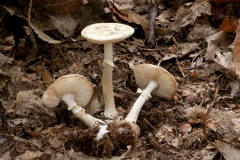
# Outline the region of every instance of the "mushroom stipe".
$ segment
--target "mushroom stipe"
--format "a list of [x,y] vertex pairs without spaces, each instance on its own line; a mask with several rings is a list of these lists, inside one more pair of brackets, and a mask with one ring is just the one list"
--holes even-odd
[[151,94],[155,96],[171,99],[173,98],[177,91],[177,84],[174,78],[169,72],[162,68],[158,66],[156,66],[149,64],[143,64],[134,67],[134,74],[137,82],[140,87],[139,92],[141,93],[131,109],[125,120],[131,123],[132,122],[136,123],[140,111],[141,111],[142,107],[146,101],[150,98],[151,98]]
[[114,97],[112,82],[112,74],[114,65],[113,60],[113,43],[115,43],[123,40],[129,37],[134,33],[134,29],[131,27],[127,25],[118,23],[96,23],[86,27],[82,30],[81,34],[84,38],[93,43],[102,44],[104,44],[104,51],[103,70],[102,81],[103,97],[105,105],[104,112],[105,117],[106,117],[112,120],[116,118],[117,116],[117,112],[115,104]]

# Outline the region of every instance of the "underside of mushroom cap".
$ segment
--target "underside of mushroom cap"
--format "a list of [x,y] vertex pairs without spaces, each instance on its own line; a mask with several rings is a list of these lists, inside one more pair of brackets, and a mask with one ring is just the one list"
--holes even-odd
[[93,87],[92,83],[85,77],[81,75],[75,74],[69,74],[71,75],[66,75],[59,78],[51,84],[45,92],[42,98],[43,102],[47,107],[51,107],[51,108],[55,107],[59,104],[61,99],[63,95],[68,94],[72,94],[74,95],[74,99],[79,106],[84,107],[89,103],[92,98],[94,90]]
[[150,81],[154,81],[158,83],[158,87],[156,89],[155,88],[151,94],[156,96],[165,98],[170,99],[176,94],[177,90],[177,85],[174,77],[166,70],[161,67],[152,65],[150,64],[142,64],[134,67],[134,73],[137,84],[139,85],[141,89],[145,89]]
[[131,27],[127,25],[118,23],[96,23],[86,27],[82,30],[81,35],[89,41],[95,43],[100,44],[109,43],[113,43],[121,41],[129,37],[134,33],[134,29]]

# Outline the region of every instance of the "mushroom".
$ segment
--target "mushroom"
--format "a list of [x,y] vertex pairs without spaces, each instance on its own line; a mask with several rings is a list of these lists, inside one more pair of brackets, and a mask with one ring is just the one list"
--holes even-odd
[[113,43],[121,41],[129,37],[134,33],[134,29],[131,27],[127,25],[116,23],[95,23],[97,24],[93,24],[86,27],[82,30],[81,35],[89,41],[95,43],[100,44],[104,44],[104,52],[103,69],[102,82],[103,94],[103,98],[105,103],[104,112],[105,117],[111,118],[111,119],[115,117],[117,115],[117,111],[115,105],[113,89],[112,82],[112,74],[114,65],[113,60]]
[[151,94],[156,96],[165,98],[169,99],[173,98],[177,91],[177,86],[176,82],[174,78],[169,72],[162,68],[158,66],[156,66],[149,64],[143,64],[134,67],[134,73],[137,84],[139,85],[141,89],[139,90],[141,94],[136,101],[130,111],[125,120],[131,123],[136,123],[139,114],[141,109],[145,102],[146,101],[151,97]]
[[92,116],[91,115],[86,113],[84,108],[90,101],[93,95],[93,90],[94,92],[93,86],[91,82],[89,82],[87,78],[81,75],[75,74],[69,74],[71,75],[66,75],[59,78],[51,84],[45,92],[42,98],[43,102],[46,107],[52,108],[57,106],[60,102],[60,100],[64,101],[67,105],[68,106],[68,110],[71,110],[73,114],[77,117],[89,127],[92,127],[96,125],[99,125],[100,129],[97,135],[96,139],[99,140],[103,137],[104,134],[108,132],[107,128],[107,124],[101,120]]

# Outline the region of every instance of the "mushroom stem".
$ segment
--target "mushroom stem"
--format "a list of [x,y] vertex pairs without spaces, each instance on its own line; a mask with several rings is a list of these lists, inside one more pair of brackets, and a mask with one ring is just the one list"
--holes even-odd
[[108,125],[103,121],[90,115],[91,114],[87,114],[83,108],[79,106],[76,106],[71,110],[74,115],[76,116],[89,127],[97,126],[97,124],[100,128],[95,139],[98,140],[102,139],[104,135],[105,134],[109,132],[107,129]]
[[73,110],[71,109],[75,106],[77,106],[77,105],[74,99],[74,95],[70,93],[63,95],[61,99],[67,104],[68,108],[68,110]]
[[96,140],[100,140],[103,136],[105,134],[109,132],[107,129],[107,124],[103,121],[90,115],[85,112],[85,109],[80,106],[77,105],[74,99],[74,95],[72,94],[65,94],[61,99],[67,104],[68,108],[68,110],[71,110],[73,114],[77,117],[85,124],[89,127],[93,127],[95,125],[99,125],[100,129],[98,133],[97,132]]
[[71,111],[72,111],[73,114],[77,117],[89,127],[92,127],[98,123],[101,124],[105,124],[106,126],[105,122],[104,122],[101,120],[92,116],[89,114],[87,114],[83,108],[77,105],[78,106],[74,106]]
[[142,108],[142,107],[147,100],[152,96],[150,95],[152,91],[158,87],[158,86],[157,82],[151,80],[150,82],[149,80],[148,86],[143,90],[141,94],[136,101],[131,109],[129,113],[125,119],[127,121],[131,123],[133,122],[136,123],[137,119]]
[[105,116],[109,118],[112,118],[117,115],[117,111],[115,105],[113,89],[112,82],[112,74],[114,65],[113,60],[113,47],[112,43],[107,43],[105,44],[104,45],[104,54],[103,71],[102,80],[103,96],[105,104],[104,113]]

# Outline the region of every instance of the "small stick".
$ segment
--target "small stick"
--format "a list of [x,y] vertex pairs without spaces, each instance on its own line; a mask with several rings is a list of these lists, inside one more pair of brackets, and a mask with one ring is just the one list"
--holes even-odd
[[156,45],[155,44],[155,36],[154,25],[154,21],[157,16],[158,12],[158,10],[156,6],[154,5],[150,8],[149,15],[149,34],[147,40],[147,45],[152,46]]
[[156,130],[156,129],[145,117],[144,120],[152,129]]
[[201,67],[205,65],[205,63],[203,63],[203,64],[189,68],[184,68],[187,70],[191,70]]
[[185,77],[185,75],[179,62],[176,56],[176,61],[179,69],[183,77]]
[[37,52],[37,45],[36,41],[34,37],[33,31],[30,24],[31,24],[31,19],[32,5],[33,1],[32,3],[33,0],[30,0],[29,4],[28,15],[27,16],[29,17],[27,17],[29,29],[30,33],[29,36],[31,40],[33,43],[33,48],[35,52],[33,54],[35,55]]
[[203,130],[204,136],[207,142],[208,142],[207,136],[206,125],[206,121],[208,117],[208,116],[210,113],[215,102],[216,101],[219,90],[219,86],[217,85],[215,89],[215,93],[213,99],[213,100],[208,109],[206,114],[205,115],[203,119]]

